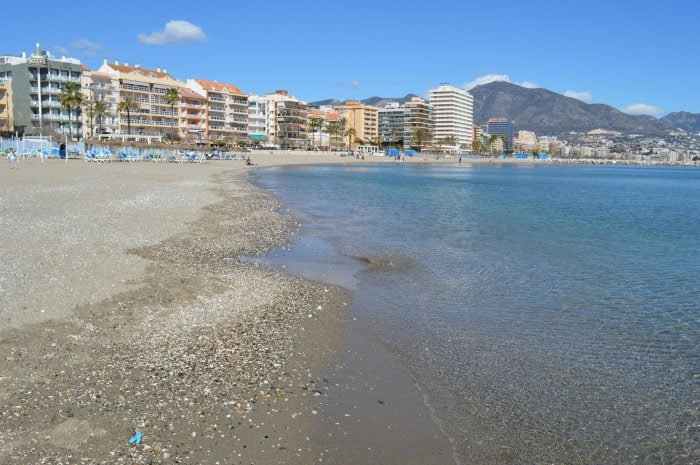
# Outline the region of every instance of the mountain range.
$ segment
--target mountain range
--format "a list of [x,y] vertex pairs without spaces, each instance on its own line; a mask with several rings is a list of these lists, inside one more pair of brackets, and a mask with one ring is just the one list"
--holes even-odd
[[[671,113],[661,118],[645,115],[629,115],[605,104],[591,104],[541,88],[528,88],[507,82],[498,81],[474,87],[469,91],[473,98],[473,112],[474,122],[479,125],[486,124],[489,118],[507,118],[513,121],[514,130],[528,130],[540,135],[562,135],[572,133],[583,133],[595,130],[615,131],[626,134],[661,135],[680,129],[689,133],[700,133],[700,114],[681,112]],[[390,102],[404,103],[417,95],[409,94],[400,98],[372,97],[361,101],[362,103],[381,107]],[[310,104],[316,106],[333,104],[338,102],[331,99]]]

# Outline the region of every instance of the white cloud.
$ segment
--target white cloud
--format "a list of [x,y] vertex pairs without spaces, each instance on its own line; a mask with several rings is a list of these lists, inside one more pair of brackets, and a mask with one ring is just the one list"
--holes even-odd
[[[477,86],[482,85],[488,84],[492,82],[510,82],[509,76],[505,74],[492,74],[478,77],[474,80],[463,85],[463,88],[468,91]],[[516,84],[529,89],[538,88],[540,87],[536,84],[529,81],[524,81],[521,83],[514,83]]]
[[166,23],[165,28],[161,31],[156,31],[149,34],[139,34],[138,38],[140,42],[149,45],[182,44],[182,43],[201,42],[206,40],[206,36],[201,28],[187,21],[181,20],[173,20]]
[[362,88],[361,87],[361,82],[358,80],[354,80],[350,82],[350,86],[356,89]]
[[464,89],[469,90],[477,86],[487,84],[493,82],[499,81],[510,82],[509,76],[504,74],[500,75],[491,74],[486,76],[478,77],[472,81],[463,85]]
[[632,115],[647,115],[656,116],[664,113],[664,110],[654,106],[640,103],[630,105],[621,109],[622,112]]
[[565,97],[570,97],[581,101],[585,103],[589,103],[592,102],[593,98],[592,94],[588,92],[580,92],[569,90],[568,90],[564,92]]
[[518,85],[526,88],[531,89],[539,88],[540,86],[532,82],[528,81],[524,81]]
[[71,44],[72,47],[80,52],[82,56],[91,57],[97,56],[103,51],[103,47],[99,44],[94,43],[85,38],[81,38]]

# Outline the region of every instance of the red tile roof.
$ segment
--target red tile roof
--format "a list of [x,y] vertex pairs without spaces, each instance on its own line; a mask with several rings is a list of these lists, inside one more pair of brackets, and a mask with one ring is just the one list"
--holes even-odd
[[154,77],[159,78],[168,78],[175,79],[166,72],[155,70],[147,69],[135,66],[119,65],[114,63],[110,63],[109,66],[116,71],[124,73],[137,73]]
[[220,92],[227,91],[232,94],[246,95],[240,88],[234,85],[230,84],[221,83],[219,82],[200,79],[192,79],[203,87],[205,90],[210,91]]

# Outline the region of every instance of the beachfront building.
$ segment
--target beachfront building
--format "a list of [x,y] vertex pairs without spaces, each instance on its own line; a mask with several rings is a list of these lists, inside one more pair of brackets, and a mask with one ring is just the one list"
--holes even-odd
[[10,90],[6,95],[9,100],[7,106],[13,112],[6,123],[8,126],[12,121],[12,127],[2,129],[19,135],[36,136],[52,135],[58,137],[69,134],[79,138],[81,134],[81,106],[74,106],[69,110],[61,104],[60,94],[66,89],[66,83],[73,83],[80,86],[83,67],[78,59],[62,57],[58,58],[41,49],[37,42],[34,52],[30,56],[24,52],[19,56],[0,56],[0,82],[9,82]]
[[81,90],[83,101],[82,123],[84,139],[99,139],[106,140],[119,132],[119,121],[117,111],[118,95],[118,83],[111,74],[102,73],[84,68],[81,78]]
[[179,91],[185,85],[168,74],[167,70],[158,68],[154,70],[142,68],[138,65],[131,66],[127,63],[121,64],[117,61],[110,63],[105,59],[97,73],[108,75],[111,80],[111,85],[117,91],[115,112],[121,102],[128,101],[133,105],[128,111],[124,110],[117,113],[118,124],[114,133],[109,135],[109,139],[125,140],[158,141],[179,132],[178,121],[178,102],[173,105],[165,99],[170,88]]
[[267,99],[263,96],[255,94],[248,94],[248,136],[251,144],[258,146],[265,146],[268,139],[266,130],[267,126],[266,121],[267,103]]
[[491,118],[487,120],[487,133],[491,136],[495,136],[504,141],[502,148],[504,150],[511,150],[513,138],[512,131],[512,122],[506,118]]
[[411,147],[414,143],[414,137],[415,131],[420,129],[429,134],[433,134],[432,104],[419,97],[412,97],[410,101],[404,103],[405,118],[403,139],[405,148]]
[[389,147],[404,147],[404,141],[405,109],[397,102],[390,102],[378,110],[378,130],[379,138]]
[[468,150],[479,153],[485,152],[486,145],[484,129],[480,126],[476,124],[472,126],[472,143]]
[[302,149],[307,146],[307,115],[308,107],[306,103],[289,94],[288,90],[277,90],[274,92],[265,94],[267,105],[266,111],[267,127],[266,132],[273,145],[284,149],[291,148]]
[[538,152],[542,152],[550,154],[558,154],[560,146],[557,136],[540,136],[537,140],[537,144],[536,148]]
[[0,79],[0,137],[9,137],[14,135],[13,130],[12,108],[11,81],[8,79]]
[[341,129],[343,144],[345,147],[349,147],[349,136],[345,133],[349,129],[354,129],[353,143],[358,140],[374,143],[379,142],[377,145],[381,145],[381,141],[378,140],[378,114],[379,108],[375,106],[363,104],[358,101],[348,101],[341,105],[334,107],[339,112],[341,120]]
[[378,131],[380,139],[387,147],[404,148],[410,148],[413,142],[413,133],[418,129],[423,129],[431,133],[433,128],[431,116],[431,105],[423,99],[418,97],[412,97],[410,100],[402,104],[395,102],[390,102],[378,111]]
[[472,141],[473,111],[473,97],[465,90],[444,83],[429,91],[429,101],[432,106],[433,130],[433,142],[442,145],[449,145],[452,150],[457,151],[462,147],[471,147]]
[[178,116],[179,136],[181,142],[190,145],[201,145],[205,144],[207,124],[206,114],[207,102],[205,96],[188,87],[180,88],[180,99]]
[[234,85],[201,79],[187,79],[187,87],[202,95],[206,98],[206,130],[204,138],[208,144],[248,144],[248,127],[249,109],[248,96],[241,89]]
[[536,149],[537,141],[536,134],[531,131],[519,130],[517,138],[517,148],[518,152],[525,153],[529,153]]

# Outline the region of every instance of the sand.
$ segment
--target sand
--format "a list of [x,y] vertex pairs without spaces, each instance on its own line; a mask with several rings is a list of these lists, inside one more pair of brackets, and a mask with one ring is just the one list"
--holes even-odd
[[[425,463],[425,457],[433,457],[432,463],[452,463],[450,445],[431,421],[420,394],[409,379],[396,364],[388,352],[372,355],[377,362],[369,372],[386,374],[383,390],[401,394],[391,408],[377,411],[378,400],[364,392],[361,384],[344,388],[358,395],[342,394],[323,404],[337,383],[327,377],[358,340],[346,331],[352,295],[343,289],[290,276],[242,258],[262,254],[285,243],[297,226],[293,217],[280,215],[280,202],[245,182],[248,170],[281,164],[391,162],[381,157],[366,161],[336,155],[253,153],[254,168],[232,160],[185,164],[144,162],[85,163],[81,160],[20,159],[16,171],[0,166],[0,463],[24,464],[191,463],[203,464],[256,463],[363,463]],[[318,412],[337,416],[346,405],[332,406],[343,397],[361,402],[367,418],[413,426],[401,435],[374,433],[369,456],[361,434],[366,425],[342,425],[326,432]],[[129,444],[137,431],[143,435],[139,444]],[[423,452],[407,462],[412,447]]]

